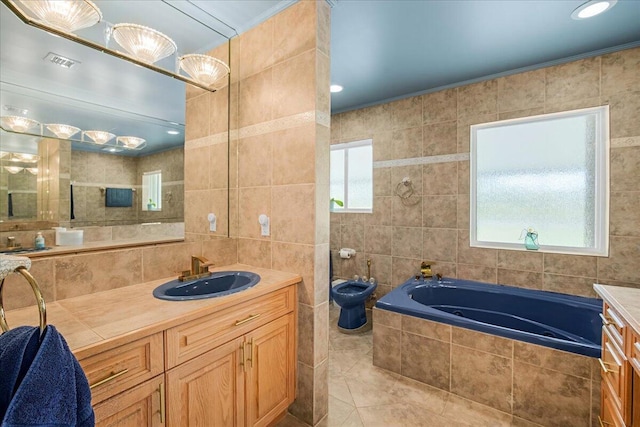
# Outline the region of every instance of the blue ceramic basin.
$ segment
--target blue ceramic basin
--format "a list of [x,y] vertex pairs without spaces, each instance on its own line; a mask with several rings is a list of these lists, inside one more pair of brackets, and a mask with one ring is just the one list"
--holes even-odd
[[254,273],[243,271],[225,271],[212,273],[211,276],[190,281],[184,281],[174,280],[159,286],[153,292],[154,297],[161,299],[177,301],[203,299],[224,296],[242,291],[256,285],[260,280],[260,276]]

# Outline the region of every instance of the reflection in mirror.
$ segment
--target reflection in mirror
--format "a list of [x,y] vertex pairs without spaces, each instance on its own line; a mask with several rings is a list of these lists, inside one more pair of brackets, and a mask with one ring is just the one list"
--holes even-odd
[[[20,205],[25,194],[17,191],[33,191],[33,186],[12,192],[13,216],[9,217],[9,172],[3,168],[0,177],[0,222],[0,231],[13,229],[36,230],[50,224],[71,227],[81,227],[164,222],[175,223],[184,221],[184,195],[185,83],[135,65],[26,25],[8,10],[3,0],[0,18],[0,66],[2,70],[0,86],[1,116],[14,115],[28,117],[40,123],[23,134],[1,130],[0,151],[39,154],[35,214]],[[225,25],[211,15],[196,21],[190,15],[194,6],[187,2],[154,2],[154,12],[149,14],[148,2],[126,2],[96,1],[108,24],[127,21],[153,27],[174,38],[181,54],[189,52],[205,53],[228,42],[230,35],[218,30]],[[148,197],[143,196],[143,172],[162,170],[161,188],[155,209],[148,210]],[[105,197],[107,188],[131,189],[132,207],[107,207]],[[82,130],[65,139],[55,134],[47,124],[66,124]],[[96,144],[82,131],[103,130],[116,136],[106,144]],[[104,26],[79,30],[78,35],[95,41],[103,37]],[[146,141],[134,150],[122,145],[122,135],[141,138]],[[175,54],[157,64],[169,69],[175,66]],[[64,59],[72,60],[71,68],[60,66]],[[12,178],[12,187],[18,181]]]

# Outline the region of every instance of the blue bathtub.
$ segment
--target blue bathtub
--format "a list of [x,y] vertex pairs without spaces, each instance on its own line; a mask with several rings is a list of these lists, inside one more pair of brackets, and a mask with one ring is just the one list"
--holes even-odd
[[410,279],[377,301],[376,307],[382,309],[513,339],[592,357],[599,357],[601,353],[601,329],[602,325],[599,315],[602,309],[602,302],[598,299],[464,280],[444,278],[440,282],[435,279]]

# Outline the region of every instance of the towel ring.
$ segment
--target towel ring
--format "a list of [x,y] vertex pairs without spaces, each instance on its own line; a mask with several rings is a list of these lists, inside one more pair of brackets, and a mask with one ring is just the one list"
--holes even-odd
[[[21,274],[28,282],[32,289],[37,301],[39,313],[39,318],[40,339],[43,336],[46,325],[46,307],[44,298],[40,289],[35,279],[24,266],[19,266],[14,271]],[[6,332],[10,329],[7,323],[3,303],[3,293],[4,277],[0,282],[0,326],[3,332]]]

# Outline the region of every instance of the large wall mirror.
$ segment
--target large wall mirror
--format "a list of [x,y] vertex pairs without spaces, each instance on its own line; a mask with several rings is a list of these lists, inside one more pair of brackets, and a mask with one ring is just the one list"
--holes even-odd
[[[71,227],[107,226],[145,223],[184,222],[184,195],[185,83],[181,81],[27,25],[13,14],[4,0],[0,10],[0,112],[3,117],[12,116],[25,117],[38,123],[16,132],[4,119],[0,136],[0,231],[12,229],[9,225],[19,223],[22,230],[41,229],[42,221]],[[76,31],[75,35],[97,43],[105,43],[105,29],[119,22],[130,22],[151,27],[171,37],[179,49],[176,53],[158,62],[156,66],[175,72],[176,58],[186,53],[205,53],[228,42],[235,32],[213,16],[207,20],[191,18],[189,8],[195,7],[189,2],[155,2],[150,9],[148,1],[94,1],[103,14],[103,21],[93,27]],[[67,138],[56,135],[46,124],[65,124],[81,129]],[[144,189],[145,176],[160,171],[159,187]],[[92,130],[109,132],[113,137],[105,144],[90,138]],[[117,137],[135,137],[130,148]],[[135,138],[145,141],[137,145]]]

